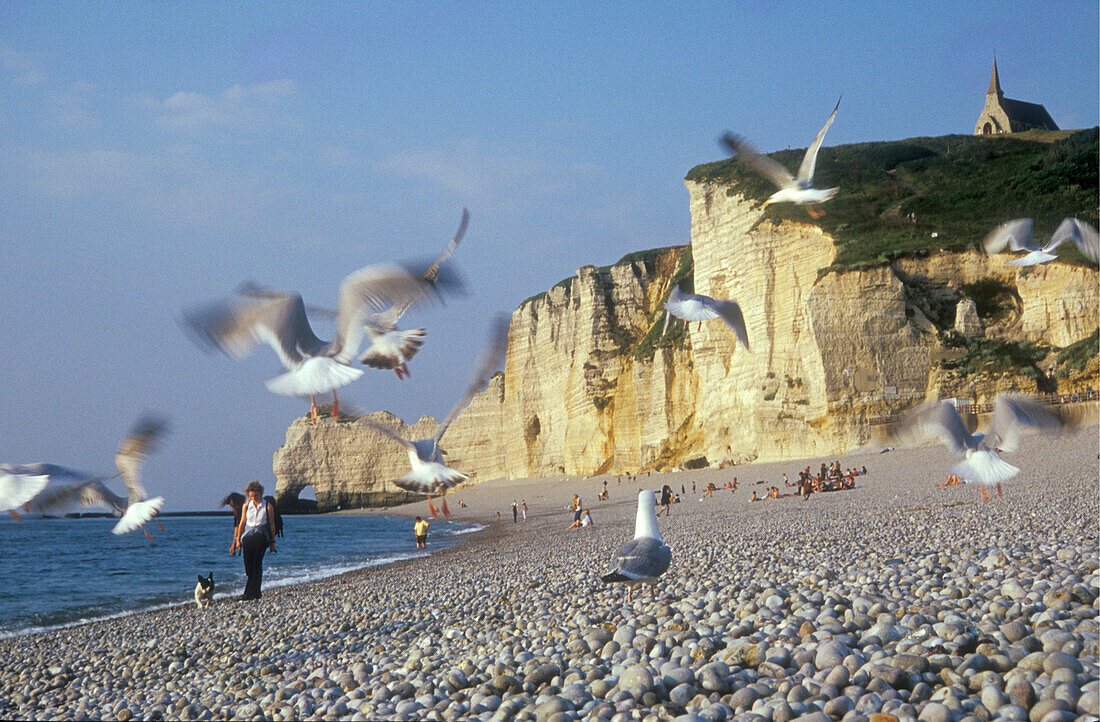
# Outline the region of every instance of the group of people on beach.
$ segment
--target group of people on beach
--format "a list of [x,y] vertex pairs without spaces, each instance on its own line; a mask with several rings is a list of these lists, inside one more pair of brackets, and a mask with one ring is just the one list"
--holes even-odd
[[797,481],[791,484],[784,473],[784,485],[796,487],[796,493],[805,499],[812,493],[819,493],[855,489],[855,477],[867,474],[866,465],[859,469],[852,468],[842,469],[839,461],[835,461],[830,465],[822,463],[818,474],[813,474],[809,466],[800,472]]

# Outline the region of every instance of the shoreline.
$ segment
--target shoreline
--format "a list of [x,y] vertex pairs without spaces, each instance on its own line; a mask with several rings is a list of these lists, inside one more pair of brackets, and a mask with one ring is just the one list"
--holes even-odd
[[[0,714],[20,718],[164,716],[185,719],[264,716],[272,720],[311,717],[446,719],[564,718],[700,714],[725,719],[750,712],[781,722],[811,713],[856,720],[878,713],[948,720],[1028,717],[1036,706],[1087,717],[1098,699],[1097,620],[1098,428],[1090,424],[1056,440],[1031,437],[1008,460],[1022,469],[1001,498],[984,505],[975,486],[939,487],[953,458],[940,446],[838,456],[842,466],[868,466],[856,490],[749,503],[750,490],[776,485],[813,460],[655,474],[620,483],[613,477],[495,481],[449,494],[454,522],[489,522],[454,545],[427,555],[270,590],[256,603],[219,600],[202,612],[188,605],[0,640]],[[658,488],[665,482],[688,493],[659,524],[674,557],[658,586],[625,603],[625,589],[600,582],[618,548],[632,536],[637,487]],[[568,531],[567,503],[575,491],[593,511],[595,527]],[[736,477],[740,488],[700,500],[705,483]],[[530,506],[529,521],[515,524],[508,517],[513,496]],[[424,501],[384,512],[405,519],[425,511]],[[595,501],[606,479],[611,500]]]

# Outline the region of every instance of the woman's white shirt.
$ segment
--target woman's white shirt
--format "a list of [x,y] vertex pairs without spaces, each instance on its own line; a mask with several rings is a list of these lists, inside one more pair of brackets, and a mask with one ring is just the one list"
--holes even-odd
[[246,531],[256,528],[265,528],[267,525],[267,504],[262,498],[257,506],[250,498],[245,505]]

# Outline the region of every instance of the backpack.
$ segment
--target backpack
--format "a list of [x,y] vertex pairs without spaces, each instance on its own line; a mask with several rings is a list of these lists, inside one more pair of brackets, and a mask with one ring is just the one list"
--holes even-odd
[[283,537],[283,523],[276,500],[273,496],[265,496],[264,500],[268,505],[269,510],[271,514],[275,529],[275,533],[277,537]]

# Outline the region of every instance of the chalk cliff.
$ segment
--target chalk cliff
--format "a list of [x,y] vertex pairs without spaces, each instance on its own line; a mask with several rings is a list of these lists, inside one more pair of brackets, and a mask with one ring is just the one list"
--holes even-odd
[[[1100,285],[1096,269],[1059,263],[1023,271],[1005,263],[1012,256],[935,252],[864,270],[824,273],[838,253],[834,239],[812,223],[768,219],[759,205],[718,182],[690,182],[691,246],[634,254],[607,268],[581,267],[575,276],[523,303],[512,315],[505,369],[463,412],[441,440],[452,465],[477,479],[610,473],[839,453],[871,441],[874,423],[930,395],[971,394],[980,397],[1008,388],[1035,389],[1035,380],[1013,373],[950,375],[940,370],[940,361],[960,352],[947,347],[960,310],[968,335],[1063,348],[1095,332],[1100,316]],[[391,482],[408,468],[404,450],[357,422],[325,420],[316,428],[300,419],[292,425],[274,463],[280,497],[291,498],[311,484],[322,508],[388,503],[403,494]],[[672,284],[686,277],[698,293],[739,301],[748,327],[751,351],[737,347],[730,331],[719,321],[689,326],[674,320],[664,332],[663,303]],[[436,422],[426,417],[410,428],[386,413],[372,417],[412,438],[431,435]]]

